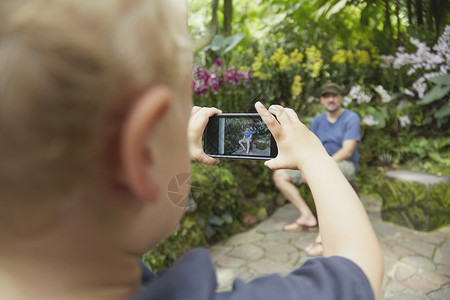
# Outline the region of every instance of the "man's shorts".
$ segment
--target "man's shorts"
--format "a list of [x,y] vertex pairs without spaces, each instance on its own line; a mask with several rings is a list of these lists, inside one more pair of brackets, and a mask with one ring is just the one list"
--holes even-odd
[[[348,160],[345,160],[337,163],[341,171],[347,180],[350,181],[354,179],[356,174],[356,171],[354,163]],[[288,174],[291,179],[292,183],[299,185],[303,183],[301,171],[297,170],[286,169],[282,169]]]

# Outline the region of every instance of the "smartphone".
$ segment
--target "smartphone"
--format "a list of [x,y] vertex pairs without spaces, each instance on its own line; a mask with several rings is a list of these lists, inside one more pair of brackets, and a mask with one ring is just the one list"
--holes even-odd
[[210,118],[205,130],[204,137],[204,150],[206,154],[212,157],[222,158],[241,159],[268,160],[276,157],[278,153],[277,145],[272,135],[267,126],[261,118],[259,114],[255,113],[224,113],[215,115]]

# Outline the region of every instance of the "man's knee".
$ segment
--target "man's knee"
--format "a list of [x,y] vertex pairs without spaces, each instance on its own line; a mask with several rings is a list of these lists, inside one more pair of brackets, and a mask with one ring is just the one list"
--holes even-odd
[[338,165],[341,171],[348,181],[350,181],[354,179],[356,175],[356,170],[355,166],[352,161],[346,160],[345,161],[339,162]]

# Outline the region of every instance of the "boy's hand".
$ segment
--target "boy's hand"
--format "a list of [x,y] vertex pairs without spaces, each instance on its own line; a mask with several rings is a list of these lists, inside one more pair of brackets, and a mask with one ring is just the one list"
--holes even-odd
[[210,117],[216,114],[222,113],[222,111],[216,108],[203,108],[196,106],[194,106],[191,111],[191,115],[188,126],[188,143],[191,160],[200,162],[207,165],[212,165],[220,163],[219,159],[208,156],[204,151],[202,145],[202,137],[205,129]]
[[254,106],[273,135],[278,147],[278,154],[276,158],[265,162],[265,165],[271,169],[303,169],[303,165],[307,162],[316,160],[314,158],[324,157],[324,155],[328,155],[320,141],[298,118],[297,114],[291,108],[284,108],[278,105],[271,105],[268,111],[261,102],[257,102]]

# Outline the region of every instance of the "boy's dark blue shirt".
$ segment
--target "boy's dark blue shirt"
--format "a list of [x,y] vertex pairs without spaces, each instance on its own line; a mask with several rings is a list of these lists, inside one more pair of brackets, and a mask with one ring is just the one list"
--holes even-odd
[[345,258],[336,256],[327,258],[316,258],[308,260],[302,266],[286,276],[274,274],[257,278],[247,283],[239,279],[234,281],[232,290],[224,292],[216,292],[217,284],[214,266],[206,249],[198,248],[187,252],[176,261],[172,267],[161,274],[156,276],[144,267],[143,272],[143,289],[135,294],[130,300],[176,300],[180,299],[187,300],[258,300],[281,299],[285,300],[296,299],[344,299],[348,300],[355,299],[361,300],[366,299],[374,299],[373,291],[367,278],[360,268],[353,262]]

